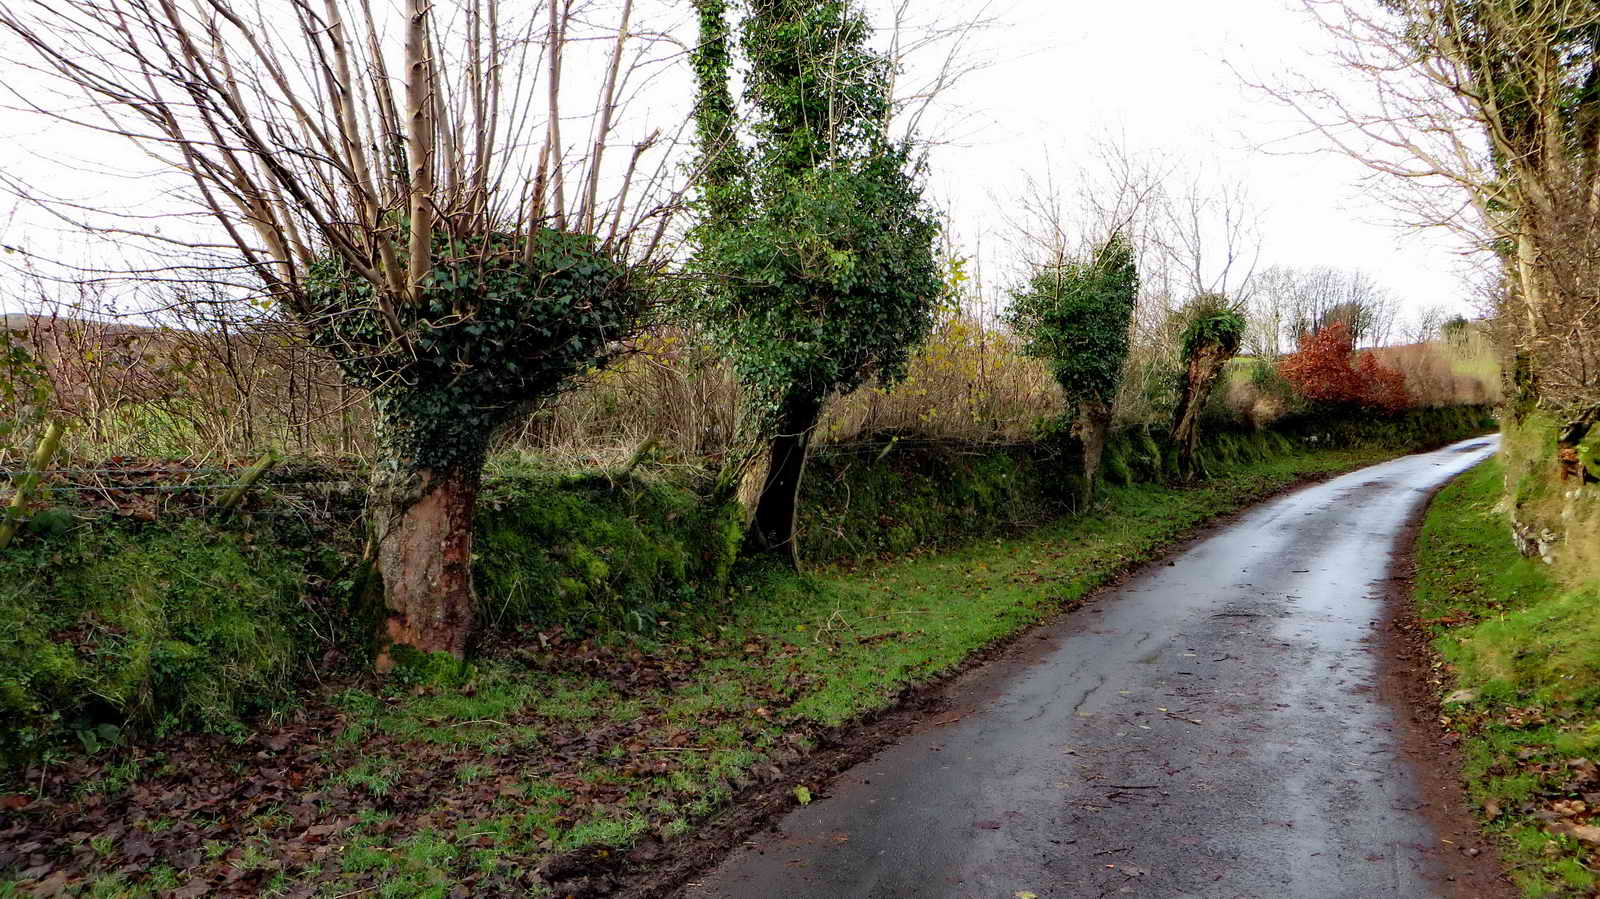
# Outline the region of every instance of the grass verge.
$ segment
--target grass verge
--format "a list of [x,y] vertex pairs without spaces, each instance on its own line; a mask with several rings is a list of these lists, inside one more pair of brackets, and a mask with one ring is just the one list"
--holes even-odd
[[1093,511],[1011,539],[982,541],[951,552],[810,574],[745,573],[724,602],[668,621],[654,636],[626,635],[578,641],[552,631],[480,664],[464,684],[444,685],[358,682],[332,686],[290,719],[242,738],[206,736],[117,749],[40,774],[37,791],[0,798],[0,896],[54,889],[80,895],[313,895],[444,896],[455,890],[477,895],[566,893],[573,858],[581,869],[631,846],[683,835],[751,784],[779,785],[803,802],[811,785],[785,782],[797,763],[824,737],[894,705],[907,689],[955,672],[974,654],[1073,604],[1132,564],[1151,558],[1207,521],[1301,479],[1348,470],[1395,455],[1381,450],[1343,450],[1291,456],[1231,468],[1215,480],[1185,488],[1140,484],[1109,488]]
[[1524,558],[1514,547],[1500,503],[1504,495],[1503,470],[1497,459],[1471,470],[1440,493],[1430,507],[1416,547],[1417,577],[1415,599],[1418,618],[1430,629],[1440,660],[1443,723],[1460,737],[1467,791],[1484,819],[1486,829],[1500,839],[1511,875],[1528,897],[1591,896],[1600,884],[1600,772],[1593,761],[1600,753],[1600,584],[1561,584],[1545,564]]

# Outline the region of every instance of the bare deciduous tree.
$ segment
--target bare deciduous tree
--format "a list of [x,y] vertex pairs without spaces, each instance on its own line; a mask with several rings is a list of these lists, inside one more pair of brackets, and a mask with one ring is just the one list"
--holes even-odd
[[[484,455],[491,433],[618,349],[644,302],[636,271],[655,257],[677,198],[677,169],[664,158],[653,172],[641,163],[660,135],[641,134],[624,162],[604,168],[634,76],[647,75],[660,36],[638,30],[633,2],[508,4],[495,0],[408,0],[387,9],[365,0],[64,0],[58,3],[0,3],[0,23],[25,49],[27,70],[81,102],[21,95],[22,101],[62,123],[124,139],[186,184],[174,203],[200,215],[181,228],[158,229],[132,211],[97,232],[177,255],[147,269],[144,276],[213,280],[263,297],[294,320],[375,402],[379,451],[369,509],[370,553],[383,598],[379,667],[392,662],[394,645],[461,655],[472,631],[471,520]],[[562,138],[571,84],[589,92],[590,132],[581,143]],[[62,218],[86,220],[103,211],[53,204]],[[49,197],[13,180],[14,191],[48,203]]]
[[1346,0],[1304,0],[1306,7],[1338,42],[1335,61],[1366,93],[1312,81],[1260,86],[1300,112],[1318,134],[1380,175],[1392,201],[1418,225],[1449,228],[1503,263],[1509,288],[1501,302],[1517,354],[1544,397],[1561,404],[1591,400],[1600,384],[1600,297],[1595,288],[1600,262],[1600,90],[1600,9],[1585,0],[1391,0],[1377,5]]
[[1393,331],[1398,305],[1395,296],[1364,271],[1326,266],[1291,266],[1277,265],[1261,271],[1248,303],[1251,323],[1246,345],[1259,352],[1277,355],[1280,349],[1292,350],[1305,334],[1314,334],[1335,321],[1343,322],[1358,345],[1379,345],[1387,343]]

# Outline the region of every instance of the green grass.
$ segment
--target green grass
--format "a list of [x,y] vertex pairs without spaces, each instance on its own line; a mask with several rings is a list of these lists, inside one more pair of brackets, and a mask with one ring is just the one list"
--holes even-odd
[[[1124,477],[1080,515],[967,543],[940,555],[920,543],[893,559],[824,567],[807,574],[727,569],[725,520],[685,512],[655,521],[654,506],[680,502],[676,488],[628,484],[611,500],[622,512],[582,503],[543,503],[553,485],[520,486],[490,497],[494,531],[509,554],[520,526],[571,531],[530,561],[513,554],[499,570],[502,584],[556,583],[579,568],[591,572],[597,592],[568,606],[570,627],[531,630],[448,678],[397,679],[333,692],[311,704],[341,720],[309,749],[317,760],[295,806],[316,805],[324,822],[358,818],[327,837],[329,853],[311,862],[273,862],[271,889],[314,886],[319,894],[431,895],[454,883],[480,894],[527,893],[540,860],[562,851],[614,852],[646,835],[678,836],[727,805],[735,793],[809,752],[827,728],[850,725],[893,704],[906,688],[938,680],[979,652],[1070,606],[1129,566],[1154,557],[1202,523],[1302,478],[1343,471],[1395,455],[1394,445],[1300,453],[1286,440],[1230,436],[1209,453],[1210,480],[1181,488]],[[161,882],[185,884],[236,866],[283,858],[298,830],[270,815],[187,870],[160,869]],[[945,533],[944,516],[1004,505],[1010,463],[974,473],[971,495],[941,496],[926,533]],[[159,792],[163,765],[102,767],[88,793]],[[1129,475],[1160,469],[1160,454],[1130,442],[1120,460]],[[119,894],[142,896],[155,889],[156,858],[149,877],[128,876]],[[657,542],[662,550],[634,570],[624,560],[639,542]],[[273,808],[207,811],[237,817],[274,812]],[[219,563],[209,576],[243,578]],[[728,589],[686,590],[704,579]],[[122,862],[112,853],[102,868],[117,872]],[[244,779],[257,762],[245,759],[236,774]],[[191,818],[171,822],[180,831],[198,824]],[[592,482],[573,495],[602,492]],[[597,612],[626,608],[640,616]]]
[[[507,659],[484,663],[471,685],[417,694],[396,688],[381,696],[350,690],[342,698],[352,739],[334,740],[360,752],[332,781],[398,800],[402,784],[388,776],[407,762],[374,752],[369,742],[378,736],[428,755],[448,754],[451,792],[438,800],[500,784],[495,817],[461,822],[459,830],[429,832],[432,854],[422,858],[405,847],[418,838],[404,826],[354,832],[345,850],[340,890],[375,885],[380,894],[425,894],[434,885],[471,869],[495,883],[508,883],[552,851],[619,851],[646,833],[677,836],[725,805],[758,767],[804,754],[822,729],[848,724],[893,703],[903,690],[956,669],[974,653],[1070,606],[1129,565],[1152,557],[1205,521],[1306,476],[1342,471],[1384,457],[1380,451],[1339,451],[1285,458],[1232,470],[1226,478],[1184,489],[1143,484],[1108,488],[1092,515],[1056,522],[1019,539],[981,541],[944,555],[926,555],[855,568],[841,566],[805,575],[747,571],[726,601],[672,631],[647,638],[636,634],[596,648],[610,665],[638,654],[686,674],[677,687],[622,691],[600,671],[585,677],[571,670],[544,673]],[[620,734],[603,742],[578,771],[551,772],[541,750],[585,732]]]
[[476,520],[475,568],[484,630],[510,636],[558,627],[585,632],[655,630],[658,620],[691,606],[699,593],[718,593],[725,585],[742,537],[741,519],[733,505],[715,506],[684,485],[657,478],[596,474],[556,475],[510,459],[500,459],[487,479]]
[[246,531],[195,518],[151,523],[101,519],[54,540],[28,539],[0,554],[0,719],[0,783],[17,765],[68,745],[92,753],[122,741],[122,729],[160,732],[195,729],[244,731],[239,718],[276,709],[291,701],[298,672],[323,648],[328,627],[303,600],[303,580],[336,564],[322,559],[334,551],[308,546],[304,527],[288,527],[283,538],[259,524]]
[[[1543,563],[1523,558],[1513,546],[1504,516],[1497,510],[1504,494],[1504,475],[1498,460],[1474,469],[1441,492],[1431,506],[1417,545],[1417,613],[1432,629],[1453,690],[1468,690],[1469,701],[1446,704],[1443,711],[1447,724],[1462,732],[1466,786],[1490,831],[1500,836],[1511,874],[1529,897],[1589,895],[1600,883],[1595,870],[1600,854],[1570,837],[1551,833],[1539,818],[1569,807],[1557,805],[1600,790],[1600,782],[1585,782],[1581,760],[1600,758],[1600,591],[1595,584],[1561,585]],[[1592,811],[1569,819],[1573,823],[1592,823]]]

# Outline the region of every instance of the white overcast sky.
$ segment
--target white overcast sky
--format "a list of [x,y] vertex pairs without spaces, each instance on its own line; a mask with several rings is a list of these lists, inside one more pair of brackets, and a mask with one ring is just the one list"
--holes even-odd
[[[1363,181],[1366,168],[1338,154],[1311,151],[1324,145],[1320,139],[1290,139],[1306,130],[1295,114],[1243,85],[1235,69],[1255,80],[1275,80],[1291,72],[1334,78],[1344,76],[1325,61],[1330,41],[1296,0],[1014,0],[999,10],[1005,25],[984,35],[977,55],[993,63],[961,83],[950,100],[964,115],[950,114],[942,129],[961,143],[935,149],[933,185],[953,209],[956,227],[969,240],[986,230],[984,257],[1006,236],[996,211],[1020,190],[1025,172],[1038,177],[1050,169],[1067,190],[1091,140],[1113,135],[1133,150],[1165,154],[1192,165],[1211,167],[1245,184],[1262,214],[1262,264],[1327,265],[1365,270],[1396,293],[1407,311],[1435,304],[1470,313],[1463,260],[1448,234],[1406,230]],[[953,12],[973,6],[966,0],[944,0]]]
[[[1446,235],[1405,230],[1362,182],[1366,169],[1334,153],[1282,153],[1316,147],[1315,140],[1284,141],[1304,128],[1292,114],[1242,85],[1235,69],[1269,82],[1291,70],[1339,76],[1318,61],[1328,39],[1294,0],[992,0],[997,25],[976,36],[969,55],[988,64],[961,81],[927,120],[935,138],[930,185],[937,201],[948,208],[956,239],[969,256],[981,245],[985,279],[996,296],[1014,271],[1004,214],[1029,177],[1049,177],[1068,192],[1092,142],[1113,136],[1134,152],[1166,154],[1190,168],[1209,168],[1244,184],[1262,215],[1260,264],[1327,265],[1365,270],[1400,297],[1402,311],[1438,305],[1470,313],[1462,259]],[[50,187],[94,183],[81,169],[135,165],[124,143],[86,137],[13,110],[0,110],[0,167]],[[20,213],[6,226],[7,207],[0,200],[0,242],[45,242],[38,213]],[[918,16],[956,20],[973,15],[980,0],[912,0]],[[684,97],[682,84],[648,112],[655,119]],[[140,194],[139,188],[123,182],[105,199],[112,204]],[[0,70],[0,79],[16,84],[21,72]]]

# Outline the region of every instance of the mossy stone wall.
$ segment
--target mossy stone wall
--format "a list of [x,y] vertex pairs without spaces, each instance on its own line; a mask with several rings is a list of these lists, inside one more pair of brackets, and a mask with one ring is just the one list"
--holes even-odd
[[[174,515],[151,523],[106,517],[86,520],[64,513],[63,525],[30,532],[0,557],[0,768],[80,735],[86,746],[129,724],[142,730],[238,730],[247,717],[292,701],[297,683],[330,656],[361,665],[366,631],[347,611],[361,534],[353,516],[312,529],[292,517],[260,514],[226,522]],[[487,479],[480,502],[476,548],[481,633],[486,640],[525,640],[559,627],[569,633],[650,632],[723,596],[733,575],[745,520],[736,505],[714,505],[691,488],[656,476],[558,475],[510,467]],[[830,563],[906,553],[1027,530],[1079,510],[1081,480],[1070,438],[1060,437],[1020,446],[930,445],[903,440],[819,450],[808,472],[801,524],[802,549],[809,560]],[[1367,445],[1416,450],[1488,430],[1485,410],[1434,410],[1361,420],[1300,419],[1279,430],[1213,432],[1202,447],[1202,464],[1212,474],[1312,447]],[[1153,482],[1174,476],[1175,456],[1162,434],[1143,430],[1114,434],[1106,449],[1105,477],[1112,484]],[[1528,490],[1551,489],[1535,477]]]
[[[1039,442],[1021,445],[994,446],[917,442],[897,437],[845,447],[823,447],[813,455],[803,488],[800,537],[803,557],[818,563],[851,561],[1015,533],[1078,511],[1082,480],[1077,443],[1063,428],[1047,428]],[[1205,435],[1197,458],[1201,472],[1222,477],[1231,469],[1307,450],[1373,447],[1415,451],[1492,431],[1496,422],[1489,406],[1409,410],[1399,414],[1305,413],[1265,429],[1214,429]],[[1104,479],[1112,485],[1160,482],[1178,478],[1176,452],[1166,434],[1158,429],[1139,428],[1114,432],[1108,439],[1103,460]]]
[[326,651],[339,615],[309,607],[305,583],[319,571],[320,553],[244,527],[222,527],[198,518],[152,522],[99,521],[48,539],[20,541],[0,556],[0,730],[0,763],[28,758],[53,741],[76,734],[91,748],[127,724],[153,731],[238,728],[241,717],[274,708],[289,700],[313,657]]

